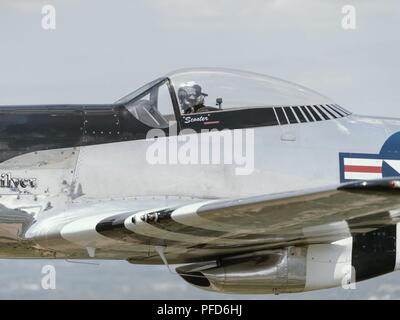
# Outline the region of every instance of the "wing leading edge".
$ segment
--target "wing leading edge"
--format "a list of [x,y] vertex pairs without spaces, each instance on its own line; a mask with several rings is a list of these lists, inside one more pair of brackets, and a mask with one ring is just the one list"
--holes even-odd
[[330,243],[350,236],[356,233],[364,233],[380,227],[397,223],[400,216],[400,179],[384,179],[370,181],[357,181],[344,184],[339,186],[301,191],[234,199],[175,201],[171,203],[166,202],[152,209],[142,209],[146,206],[138,200],[101,204],[70,210],[37,222],[26,232],[26,238],[37,242],[42,246],[60,250],[67,255],[70,249],[78,247],[82,249],[82,259],[88,252],[91,257],[125,259],[135,263],[162,263],[155,247],[163,247],[165,256],[170,263],[182,263],[212,259],[231,254],[278,248],[294,245],[317,243]]

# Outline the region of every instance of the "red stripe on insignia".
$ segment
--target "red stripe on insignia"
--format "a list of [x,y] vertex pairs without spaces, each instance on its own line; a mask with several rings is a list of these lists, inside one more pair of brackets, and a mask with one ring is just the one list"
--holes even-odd
[[345,165],[344,167],[344,171],[347,172],[357,172],[374,173],[382,173],[382,167],[372,166],[363,166],[349,165]]

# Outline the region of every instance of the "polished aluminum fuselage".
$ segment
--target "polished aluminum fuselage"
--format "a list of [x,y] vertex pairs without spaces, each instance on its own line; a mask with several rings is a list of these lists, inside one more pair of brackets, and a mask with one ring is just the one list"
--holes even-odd
[[[43,220],[58,216],[64,212],[66,222],[77,216],[90,217],[93,212],[85,209],[87,205],[97,205],[101,207],[98,212],[110,215],[113,211],[112,207],[102,206],[107,201],[126,201],[126,210],[146,209],[146,205],[152,207],[190,202],[196,199],[230,198],[293,191],[315,187],[340,184],[339,152],[377,154],[388,137],[400,130],[400,120],[396,119],[351,115],[347,117],[318,122],[252,128],[254,138],[253,159],[253,170],[248,174],[237,174],[238,165],[225,163],[209,164],[150,164],[148,157],[148,150],[155,140],[147,139],[59,149],[45,150],[23,154],[0,163],[0,171],[16,177],[36,178],[37,186],[24,192],[8,188],[1,188],[0,209],[0,254],[4,257],[57,257],[57,251],[63,252],[62,257],[85,257],[85,251],[80,249],[73,240],[52,239],[48,233],[41,241],[39,251],[25,248],[32,239],[28,237]],[[98,257],[122,258],[123,255],[115,251]],[[141,246],[128,248],[133,252],[147,250]],[[175,136],[163,138],[170,141],[179,139]],[[177,141],[178,147],[185,142]],[[11,249],[18,243],[17,250]],[[105,249],[110,244],[105,242]],[[201,133],[206,134],[212,135],[217,133]],[[141,201],[136,205],[135,200]],[[56,223],[61,223],[59,218]]]

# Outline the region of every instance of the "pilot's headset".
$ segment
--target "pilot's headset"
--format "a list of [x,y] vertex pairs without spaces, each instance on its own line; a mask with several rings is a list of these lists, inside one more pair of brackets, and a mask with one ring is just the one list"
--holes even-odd
[[197,84],[188,84],[181,86],[178,90],[178,97],[182,108],[185,114],[187,110],[196,106],[205,104],[204,103],[204,97],[208,95],[204,93],[203,94],[201,86]]

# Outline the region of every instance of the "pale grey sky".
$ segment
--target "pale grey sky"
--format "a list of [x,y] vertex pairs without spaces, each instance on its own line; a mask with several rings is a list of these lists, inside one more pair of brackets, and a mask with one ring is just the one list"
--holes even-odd
[[[355,113],[400,117],[398,79],[400,48],[399,36],[400,16],[400,3],[395,0],[378,1],[368,0],[337,1],[321,0],[205,0],[201,1],[187,0],[88,0],[82,1],[0,0],[0,104],[81,103],[101,103],[112,102],[150,80],[178,68],[206,66],[236,68],[263,73],[299,83],[321,92]],[[1,279],[0,298],[192,298],[237,298],[229,295],[220,296],[190,287],[161,267],[132,266],[125,263],[100,262],[100,267],[56,262],[59,287],[53,291],[43,291],[40,287],[40,268],[45,262],[0,261]],[[274,297],[270,296],[255,296],[259,298],[400,298],[400,278],[397,273],[359,284],[355,292],[336,289],[315,293]],[[46,31],[41,28],[41,9],[45,3],[56,7],[56,30]],[[357,27],[354,31],[341,28],[342,7],[345,3],[356,7]]]
[[[177,68],[196,66],[230,67],[264,73],[296,82],[320,91],[354,112],[379,114],[400,117],[400,112],[396,105],[400,97],[400,92],[397,88],[400,50],[398,29],[399,25],[400,5],[394,0],[379,1],[367,0],[352,1],[306,0],[251,0],[246,2],[235,0],[184,0],[119,0],[115,1],[93,0],[80,1],[0,0],[0,29],[1,49],[0,72],[0,104],[29,103],[111,102],[144,83]],[[57,11],[57,30],[47,32],[41,28],[42,4],[54,4]],[[342,6],[349,3],[357,9],[357,30],[346,31],[341,28]]]

